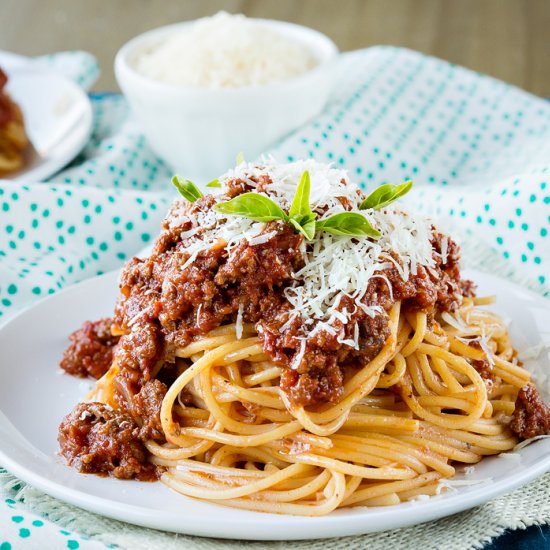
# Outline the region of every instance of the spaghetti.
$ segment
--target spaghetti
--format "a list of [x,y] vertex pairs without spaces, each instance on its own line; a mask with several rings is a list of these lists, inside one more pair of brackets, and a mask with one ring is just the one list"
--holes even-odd
[[[530,382],[530,375],[518,362],[504,323],[494,314],[481,308],[493,299],[473,297],[470,285],[460,280],[451,256],[457,257],[454,243],[434,238],[431,230],[430,258],[439,255],[439,261],[432,264],[425,258],[428,276],[418,265],[407,273],[405,255],[384,256],[384,249],[375,251],[381,268],[371,274],[359,301],[368,312],[365,316],[341,297],[327,297],[310,325],[301,326],[284,298],[291,283],[274,293],[268,303],[264,293],[256,317],[249,302],[259,290],[248,281],[248,295],[236,292],[237,300],[213,320],[206,299],[190,307],[195,287],[187,285],[189,276],[177,286],[166,269],[162,275],[164,291],[175,305],[178,290],[185,289],[187,311],[179,305],[177,323],[169,325],[169,310],[157,304],[155,311],[148,297],[156,294],[150,280],[139,279],[139,308],[132,298],[137,279],[136,271],[121,277],[122,295],[111,333],[119,338],[111,365],[86,400],[60,426],[60,443],[64,456],[82,471],[145,479],[154,471],[167,486],[187,496],[254,511],[314,516],[324,515],[339,507],[389,505],[440,492],[442,480],[453,477],[456,463],[474,464],[484,457],[513,449],[526,430],[545,432],[550,415]],[[245,255],[238,242],[233,249],[240,261],[215,265],[216,278],[224,267],[234,275],[233,287],[224,281],[224,296],[255,270],[233,274]],[[305,242],[283,231],[284,246],[275,247],[290,265]],[[176,251],[160,236],[150,267],[175,258]],[[171,326],[169,354],[166,342],[149,326],[154,310],[154,320]],[[250,245],[261,262],[269,243],[281,233],[276,232],[264,242]],[[209,280],[198,254],[194,261],[202,284]],[[193,256],[188,241],[179,268]],[[314,257],[322,256],[324,246],[312,243]],[[313,288],[324,291],[321,272]],[[209,285],[210,303],[216,304],[216,295]],[[228,187],[247,180],[233,177]],[[295,273],[305,272],[303,264],[293,267]],[[228,258],[227,245],[216,248]],[[334,299],[340,302],[327,318]],[[395,274],[391,256],[402,272]],[[340,329],[331,339],[330,328]],[[353,280],[357,290],[363,283]],[[316,329],[323,322],[328,328]]]

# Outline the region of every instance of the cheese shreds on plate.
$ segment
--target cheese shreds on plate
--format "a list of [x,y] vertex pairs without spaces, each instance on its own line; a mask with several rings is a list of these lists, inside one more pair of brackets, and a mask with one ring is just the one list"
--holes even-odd
[[[432,221],[420,216],[414,216],[392,204],[380,210],[359,210],[363,198],[357,186],[350,181],[346,172],[310,159],[281,165],[270,158],[258,164],[243,162],[219,178],[222,193],[227,182],[238,179],[247,183],[254,189],[261,176],[268,176],[273,183],[262,187],[264,194],[287,211],[304,170],[309,171],[311,182],[310,207],[321,219],[346,211],[361,213],[382,235],[377,241],[368,238],[333,235],[320,230],[311,241],[303,241],[300,248],[304,266],[293,274],[294,283],[284,288],[283,293],[291,306],[288,324],[296,318],[301,319],[304,338],[312,337],[322,330],[338,336],[342,326],[347,324],[355,312],[341,307],[343,297],[352,300],[354,307],[363,309],[371,318],[381,313],[381,306],[367,306],[362,301],[372,278],[385,277],[383,272],[389,267],[395,267],[403,279],[407,280],[421,265],[430,270],[435,267],[432,242]],[[177,229],[183,220],[192,220],[193,228],[182,231],[188,257],[184,268],[195,260],[200,252],[223,245],[230,257],[238,243],[246,240],[250,246],[260,246],[275,235],[277,226],[284,222],[272,222],[268,231],[265,224],[248,219],[219,213],[213,209],[194,211],[184,199],[176,199],[167,218],[170,228]],[[340,342],[352,348],[358,348],[359,329],[352,326],[352,337]]]
[[152,79],[175,85],[203,88],[234,88],[263,85],[293,77],[312,69],[318,62],[308,47],[265,24],[260,20],[249,19],[242,15],[231,15],[222,11],[213,16],[201,19],[170,34],[162,41],[137,57],[134,66],[139,73]]
[[491,483],[493,478],[488,476],[487,478],[475,479],[468,479],[470,480],[462,479],[440,479],[437,486],[436,490],[436,494],[439,495],[444,490],[456,491],[457,488],[465,486],[471,486]]

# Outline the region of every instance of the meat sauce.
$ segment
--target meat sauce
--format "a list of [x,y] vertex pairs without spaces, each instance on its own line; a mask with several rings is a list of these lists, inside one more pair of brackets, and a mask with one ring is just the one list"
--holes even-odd
[[[303,238],[289,226],[280,222],[270,222],[264,231],[276,234],[265,243],[253,245],[243,240],[228,254],[223,245],[200,253],[192,263],[183,268],[187,260],[186,243],[179,235],[191,227],[191,222],[184,221],[175,228],[166,223],[151,256],[144,260],[135,258],[126,265],[121,277],[121,297],[116,308],[114,325],[129,335],[121,337],[117,353],[119,366],[123,367],[119,378],[131,378],[136,392],[142,383],[149,380],[157,360],[172,361],[176,350],[224,323],[235,322],[240,307],[245,322],[256,324],[263,349],[275,363],[285,368],[280,385],[294,403],[304,405],[337,401],[343,392],[344,371],[347,367],[360,368],[378,354],[389,334],[387,312],[395,300],[402,300],[404,309],[421,309],[431,313],[436,309],[452,311],[459,305],[463,294],[472,290],[469,284],[461,281],[458,266],[458,246],[449,240],[445,263],[441,262],[441,235],[433,231],[435,269],[429,271],[422,266],[405,282],[396,268],[389,268],[383,273],[393,290],[383,278],[373,278],[363,300],[366,306],[381,306],[383,313],[372,318],[358,307],[347,325],[335,325],[336,332],[343,331],[342,339],[350,339],[356,322],[360,328],[358,351],[338,342],[336,336],[323,330],[307,340],[304,356],[295,370],[290,368],[301,346],[302,320],[298,317],[289,324],[290,305],[281,290],[293,283],[292,273],[303,267],[303,258],[299,249]],[[214,198],[207,195],[189,206],[189,215],[211,208]],[[229,185],[228,198],[249,190],[244,182],[236,181]],[[339,307],[353,309],[348,299],[343,299]],[[258,185],[268,185],[264,180]]]
[[106,318],[93,322],[86,321],[83,326],[69,336],[70,344],[66,350],[60,363],[60,367],[68,373],[76,376],[83,377],[90,376],[98,380],[108,370],[112,363],[114,347],[118,342],[119,338],[111,335],[111,329],[112,319]]
[[550,408],[543,401],[535,387],[531,385],[526,385],[520,389],[517,399],[510,427],[520,438],[526,439],[550,433]]
[[[120,278],[120,294],[112,325],[123,335],[118,342],[101,339],[99,327],[89,326],[82,332],[88,339],[113,350],[120,370],[114,380],[115,396],[120,412],[98,409],[98,404],[82,404],[61,424],[60,439],[63,454],[84,471],[108,472],[118,477],[136,477],[144,475],[136,465],[144,456],[142,442],[148,439],[164,441],[158,413],[167,387],[157,379],[175,360],[175,351],[219,326],[236,321],[240,309],[244,323],[255,323],[263,350],[275,363],[283,367],[280,385],[293,403],[305,406],[336,401],[342,396],[346,373],[361,368],[380,352],[389,334],[389,308],[399,299],[405,311],[426,311],[431,319],[436,311],[455,311],[464,296],[473,295],[473,284],[460,278],[458,245],[433,230],[432,237],[434,268],[420,267],[404,281],[396,267],[388,268],[383,272],[384,278],[372,278],[362,300],[366,306],[379,306],[381,312],[372,318],[345,297],[339,307],[355,312],[347,324],[334,325],[336,332],[343,331],[343,339],[353,338],[354,324],[359,326],[358,349],[340,343],[335,335],[323,330],[307,339],[301,360],[294,364],[303,342],[302,321],[298,316],[289,323],[291,307],[282,290],[295,282],[292,275],[304,265],[300,247],[303,238],[288,225],[278,221],[268,223],[264,232],[275,233],[267,242],[253,245],[244,239],[228,253],[223,243],[201,252],[190,263],[187,248],[191,242],[181,235],[192,228],[192,217],[211,208],[215,202],[213,196],[205,196],[186,206],[186,215],[178,217],[177,223],[169,216],[150,256],[145,259],[134,258],[125,265]],[[64,359],[70,372],[94,374],[82,354],[68,352]],[[115,427],[128,423],[123,441],[118,440],[108,457],[102,442],[103,434],[114,434]],[[521,433],[531,432],[533,401],[527,399],[517,421]],[[228,199],[251,190],[246,182],[235,180],[228,183],[226,195]],[[73,334],[70,349],[96,350],[95,345]],[[260,177],[256,189],[260,191],[272,182],[267,177]],[[97,346],[99,358],[108,352]],[[81,420],[86,410],[93,416]],[[446,253],[442,255],[444,237]],[[104,371],[104,363],[97,370]]]
[[142,481],[153,481],[159,478],[157,468],[146,461],[147,451],[139,436],[139,427],[132,416],[114,410],[107,405],[100,403],[83,403],[76,406],[74,410],[64,418],[60,426],[58,439],[62,454],[70,465],[76,468],[82,473],[109,474],[121,479],[138,479]]

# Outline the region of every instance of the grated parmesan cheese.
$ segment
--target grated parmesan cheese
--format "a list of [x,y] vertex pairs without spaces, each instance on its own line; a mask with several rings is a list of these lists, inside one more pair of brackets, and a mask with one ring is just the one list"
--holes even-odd
[[[495,365],[494,360],[494,353],[492,349],[489,344],[490,338],[485,332],[483,325],[482,327],[482,334],[474,337],[455,336],[456,339],[467,345],[469,345],[474,342],[478,343],[485,356],[491,370]],[[451,318],[455,318],[451,316]],[[447,323],[448,321],[446,317]]]
[[420,502],[427,501],[432,499],[433,498],[426,494],[418,494],[418,495],[411,497],[406,501],[408,502],[415,503]]
[[467,486],[471,486],[490,483],[494,480],[491,476],[486,478],[477,479],[473,480],[459,479],[443,479],[439,480],[437,485],[436,492],[437,495],[441,494],[442,490],[456,491],[460,487]]
[[[390,285],[382,271],[394,265],[405,281],[420,265],[430,270],[435,268],[432,243],[432,221],[426,218],[412,215],[393,204],[381,210],[358,210],[362,199],[357,186],[350,182],[346,172],[309,159],[281,165],[270,158],[259,164],[242,163],[219,178],[222,189],[230,180],[241,179],[255,189],[255,178],[268,175],[275,184],[266,187],[264,194],[284,208],[288,210],[303,172],[308,169],[311,180],[310,204],[313,211],[317,211],[321,219],[346,211],[339,199],[351,205],[353,211],[365,216],[382,235],[378,242],[365,238],[353,238],[320,232],[310,242],[302,241],[301,248],[303,267],[292,274],[295,282],[282,290],[290,305],[289,318],[281,330],[300,318],[306,340],[323,331],[336,336],[341,343],[355,349],[359,348],[359,326],[353,326],[352,338],[344,339],[343,328],[359,307],[373,318],[383,310],[380,306],[367,306],[362,301],[372,278],[381,277]],[[178,199],[174,203],[167,219],[171,228],[177,230],[178,223],[191,219],[194,230],[186,230],[185,250],[189,255],[184,268],[195,260],[198,254],[222,243],[230,257],[238,243],[246,240],[252,246],[263,244],[276,234],[276,229],[266,232],[266,224],[243,218],[221,214],[212,209],[188,214],[188,202]],[[298,368],[305,349],[305,342],[293,362],[294,368]],[[341,308],[340,304],[344,296],[352,301],[353,308]]]
[[504,453],[499,453],[497,456],[500,458],[505,458],[503,459],[514,461],[521,462],[521,456],[519,453],[515,452],[502,452]]
[[145,308],[130,319],[127,323],[129,327],[132,327],[138,319],[148,314],[149,312],[149,308]]
[[93,416],[88,410],[84,410],[81,414],[79,418],[80,421],[83,421],[87,419],[87,418],[91,418]]
[[241,339],[243,331],[243,310],[244,308],[242,303],[240,303],[238,309],[238,311],[236,321],[236,337],[239,341]]
[[[462,334],[468,334],[472,333],[473,329],[466,326],[461,319],[455,316],[448,312],[442,312],[441,317],[445,322],[454,328]],[[466,339],[460,339],[463,341]]]
[[516,452],[528,446],[532,443],[539,440],[543,439],[547,439],[550,438],[550,435],[539,435],[525,440],[524,440],[514,446],[512,450],[514,452]]
[[225,12],[220,12],[214,16],[203,18],[167,36],[163,41],[136,57],[134,68],[141,74],[152,79],[175,85],[202,88],[235,88],[249,86],[259,86],[293,77],[312,69],[318,62],[309,48],[260,21],[249,19],[242,15],[231,15]]
[[273,231],[271,232],[263,233],[259,235],[255,236],[251,236],[247,235],[245,237],[250,245],[253,246],[263,244],[267,242],[272,238],[277,235],[277,232]]
[[196,324],[199,325],[200,323],[200,316],[203,305],[203,303],[200,303],[198,309],[197,307],[196,318]]
[[491,369],[494,367],[494,363],[493,352],[489,345],[489,339],[485,334],[481,334],[483,335],[477,339],[481,348],[485,355]]
[[300,365],[305,354],[306,344],[306,340],[302,339],[300,343],[300,348],[297,354],[296,354],[290,367],[291,369],[296,370]]
[[448,238],[449,237],[445,236],[441,239],[441,260],[443,264],[447,264],[448,254]]

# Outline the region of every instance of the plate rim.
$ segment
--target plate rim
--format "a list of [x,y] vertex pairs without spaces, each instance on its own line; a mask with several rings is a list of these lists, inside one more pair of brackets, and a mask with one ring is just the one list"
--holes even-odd
[[[304,540],[357,535],[397,528],[401,528],[439,519],[460,512],[468,510],[522,486],[550,470],[550,453],[543,454],[535,459],[534,463],[516,473],[493,482],[480,484],[462,493],[458,492],[441,499],[435,498],[419,503],[403,503],[398,510],[414,510],[413,514],[387,514],[389,508],[356,508],[346,514],[337,511],[325,516],[309,518],[242,511],[244,520],[253,516],[254,524],[252,529],[246,521],[236,523],[230,518],[218,517],[216,531],[212,532],[212,523],[207,516],[200,521],[182,521],[182,513],[176,521],[179,510],[168,513],[141,506],[121,504],[106,497],[91,495],[83,490],[65,487],[58,481],[48,479],[17,463],[9,454],[9,449],[0,448],[0,462],[9,472],[30,485],[55,498],[100,515],[140,526],[191,535],[248,540]],[[119,269],[71,285],[52,295],[43,298],[23,309],[0,324],[0,331],[30,313],[34,308],[45,307],[60,296],[80,292],[88,286],[94,286],[108,281],[111,285],[118,277]],[[465,276],[474,278],[481,276],[489,280],[496,280],[501,285],[513,290],[520,299],[540,300],[541,296],[508,280],[483,271],[468,269],[463,272]],[[534,442],[530,447],[547,447],[549,440]],[[368,513],[371,517],[371,522],[367,521]],[[277,531],[283,526],[285,532]]]

